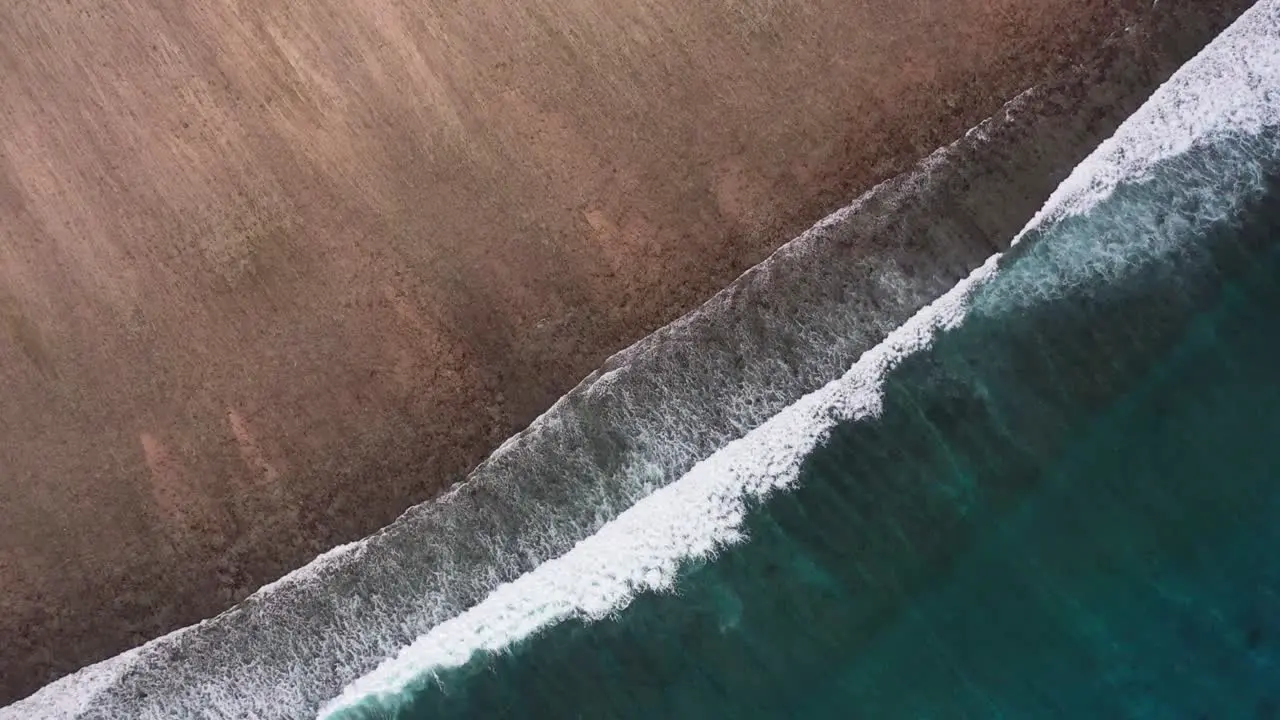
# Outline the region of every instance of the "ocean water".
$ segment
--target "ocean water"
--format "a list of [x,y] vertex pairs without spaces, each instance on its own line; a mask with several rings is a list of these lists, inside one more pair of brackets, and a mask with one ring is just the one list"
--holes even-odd
[[1262,2],[1185,68],[1067,179],[1006,254],[998,255],[871,350],[840,379],[801,400],[636,504],[585,541],[435,628],[347,689],[321,712],[329,718],[564,717],[1269,717],[1280,711],[1280,565],[1272,556],[1280,536],[1280,381],[1280,88],[1280,3]]
[[[615,356],[445,496],[414,508],[376,535],[329,552],[227,612],[67,677],[0,711],[0,720],[31,718],[837,717],[1265,717],[1276,711],[1279,568],[1267,551],[1277,546],[1276,380],[1280,189],[1280,0],[1262,0],[1163,86],[1052,193],[1063,157],[1081,158],[1106,134],[1107,107],[1084,114],[1029,93],[907,174],[876,188],[783,248],[696,311]],[[1045,138],[1067,148],[1055,161],[1037,148]]]
[[[841,423],[804,461],[796,487],[751,505],[743,522],[744,540],[707,559],[682,566],[671,591],[642,593],[611,618],[565,620],[496,652],[477,652],[467,663],[422,677],[400,694],[337,712],[343,718],[601,717],[866,718],[987,717],[1273,717],[1280,706],[1280,394],[1280,130],[1252,136],[1227,136],[1160,163],[1140,182],[1126,183],[1090,212],[1023,241],[992,280],[973,293],[965,320],[887,374],[879,416]],[[1106,263],[1088,256],[1111,247]]]
[[[1053,86],[1031,89],[905,174],[879,185],[790,242],[696,310],[614,356],[520,434],[510,439],[450,493],[406,511],[396,522],[367,538],[329,551],[229,611],[72,674],[1,710],[0,718],[158,719],[189,718],[304,718],[420,636],[479,602],[497,587],[564,553],[652,491],[678,480],[699,462],[804,396],[843,374],[858,357],[1010,241],[1067,172],[1124,120],[1150,80],[1150,68],[1101,75],[1087,67],[1062,82],[1069,87],[1083,76],[1100,83],[1104,91],[1087,101],[1063,103]],[[1196,43],[1208,42],[1207,28],[1188,31]]]

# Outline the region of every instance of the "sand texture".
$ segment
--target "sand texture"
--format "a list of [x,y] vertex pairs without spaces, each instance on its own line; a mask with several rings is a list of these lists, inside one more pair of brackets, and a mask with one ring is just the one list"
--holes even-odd
[[114,1],[0,2],[0,569],[0,705],[74,669],[219,611],[326,548],[367,534],[452,483],[612,353],[693,307],[817,218],[972,126],[1017,93],[1099,53],[1134,69],[1129,101],[1138,101],[1248,3],[1237,0],[841,0],[600,0]]

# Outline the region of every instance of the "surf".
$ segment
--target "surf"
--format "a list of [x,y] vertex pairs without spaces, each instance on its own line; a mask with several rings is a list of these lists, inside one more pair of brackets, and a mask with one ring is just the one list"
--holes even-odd
[[[1270,234],[1250,239],[1251,248],[1237,249],[1229,239],[1212,239],[1220,227],[1236,230],[1242,213],[1266,199],[1280,170],[1276,148],[1280,121],[1280,6],[1261,2],[1179,72],[1065,181],[1005,254],[996,256],[865,354],[842,378],[809,395],[703,461],[676,482],[652,493],[564,555],[490,594],[481,604],[443,623],[347,689],[321,712],[323,718],[379,717],[418,703],[440,708],[495,709],[467,688],[476,683],[501,699],[500,690],[477,680],[474,668],[489,667],[489,675],[527,677],[511,667],[518,662],[536,665],[549,648],[599,627],[625,624],[631,602],[666,595],[733,548],[751,546],[746,519],[775,495],[794,490],[806,460],[842,426],[873,422],[882,417],[889,380],[908,359],[946,352],[964,340],[949,339],[946,348],[933,348],[940,338],[993,335],[979,328],[1010,324],[1026,337],[1009,350],[990,344],[991,358],[971,347],[954,360],[965,367],[990,362],[998,373],[1021,368],[1029,377],[1018,396],[1061,403],[1051,421],[1037,420],[1024,409],[1006,407],[1000,415],[1010,427],[1024,426],[1029,447],[1067,442],[1055,435],[1122,392],[1176,343],[1184,328],[1255,259],[1269,251]],[[1090,346],[1080,338],[1096,342],[1122,338],[1134,347],[1121,367],[1100,348],[1092,366],[1078,355]],[[1142,323],[1104,331],[1086,324],[1131,302]],[[1043,339],[1051,309],[1069,321],[1060,340]],[[961,486],[935,489],[959,503],[980,478],[961,475]],[[1054,353],[1095,372],[1053,373]],[[453,699],[433,705],[422,696]],[[1054,384],[1070,380],[1070,391]]]
[[[1034,89],[908,174],[877,187],[788,245],[696,311],[615,356],[442,498],[411,509],[392,525],[366,540],[340,547],[259,592],[233,610],[65,678],[1,712],[3,717],[298,717],[312,714],[347,687],[330,712],[396,697],[437,669],[467,662],[477,650],[500,648],[569,617],[601,618],[619,611],[639,590],[668,587],[689,558],[725,551],[744,517],[743,488],[778,489],[841,413],[872,416],[877,398],[874,383],[849,386],[850,364],[868,374],[868,356],[886,363],[964,318],[963,306],[943,302],[902,330],[889,332],[950,287],[971,288],[997,269],[992,260],[969,281],[964,276],[1013,237],[1054,185],[1032,152],[1045,137],[1061,141],[1081,155],[1101,138],[1069,110],[1053,112],[1037,104],[1042,89]],[[690,517],[661,510],[664,500],[716,502],[725,513]],[[470,634],[463,632],[500,602],[521,609]],[[646,512],[665,520],[663,537],[633,525]],[[1038,224],[1070,213],[1061,190]],[[772,434],[782,443],[763,456],[743,449]],[[578,592],[579,574],[600,579],[589,593]],[[983,199],[995,194],[1005,199],[996,208]],[[612,550],[572,551],[605,543]],[[1089,181],[1098,198],[1110,191]]]

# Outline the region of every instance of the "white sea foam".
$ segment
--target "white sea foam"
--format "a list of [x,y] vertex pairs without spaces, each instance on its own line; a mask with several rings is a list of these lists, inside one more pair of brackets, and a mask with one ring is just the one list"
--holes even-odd
[[1041,225],[1071,215],[1082,215],[1110,195],[1121,181],[1141,180],[1157,163],[1187,151],[1199,138],[1227,132],[1256,133],[1267,125],[1276,125],[1280,104],[1280,2],[1261,0],[1165,82],[1139,110],[1070,174],[1013,243]]
[[332,716],[351,706],[384,698],[393,702],[411,681],[430,671],[461,665],[477,652],[497,651],[545,626],[573,617],[600,620],[623,607],[637,592],[670,590],[681,563],[714,555],[718,549],[743,539],[740,529],[749,501],[792,485],[798,479],[801,462],[839,421],[877,415],[880,411],[882,379],[901,359],[929,345],[937,331],[955,326],[963,318],[966,299],[975,287],[995,273],[997,255],[865,354],[844,377],[805,397],[759,427],[698,464],[679,481],[655,491],[568,552],[495,591],[478,606],[439,625],[371,673],[359,679],[321,711],[321,717]]
[[102,690],[116,682],[136,661],[144,649],[134,648],[105,661],[88,667],[76,673],[75,692],[65,692],[38,694],[21,703],[0,709],[0,718],[76,718],[90,709],[94,699]]
[[[394,705],[415,679],[465,663],[477,653],[498,651],[544,627],[570,618],[601,619],[619,611],[639,592],[670,590],[681,564],[714,555],[718,549],[743,540],[741,528],[748,503],[796,483],[802,461],[838,422],[874,416],[880,413],[883,378],[902,359],[929,346],[938,332],[962,323],[972,292],[997,274],[998,254],[940,298],[926,307],[863,356],[843,377],[802,398],[751,432],[698,463],[678,481],[648,495],[565,554],[497,589],[478,605],[438,625],[370,673],[357,680],[321,710],[320,717],[334,717],[353,707],[384,702]],[[1231,132],[1250,134],[1280,122],[1280,0],[1262,0],[1154,93],[1153,97],[1069,176],[1018,238],[1037,227],[1088,211],[1113,193],[1122,181],[1141,181],[1158,162],[1182,154],[1204,139]]]
[[[616,377],[651,373],[644,358],[668,351],[693,327],[732,304],[741,287],[723,292],[704,308],[611,358],[604,373],[589,378],[526,431],[504,443],[487,464],[493,476],[455,488],[436,501],[419,506],[373,537],[338,548],[254,594],[250,601],[218,616],[77,672],[0,711],[0,719],[55,718],[293,717],[308,711],[406,641],[394,639],[407,630],[409,638],[434,627],[399,656],[348,688],[346,703],[359,698],[358,688],[389,690],[432,665],[456,663],[472,650],[500,646],[554,620],[573,615],[596,617],[620,606],[640,588],[667,586],[680,559],[735,541],[744,492],[764,492],[794,474],[794,464],[840,413],[875,411],[876,389],[837,384],[803,400],[787,412],[794,429],[775,417],[761,433],[779,433],[780,443],[767,456],[729,449],[701,466],[670,489],[657,491],[652,512],[667,535],[620,521],[605,528],[577,554],[585,570],[571,564],[567,555],[547,562],[520,581],[532,594],[502,586],[483,607],[506,609],[497,621],[476,613],[445,620],[490,590],[510,567],[533,567],[527,557],[556,555],[564,549],[545,539],[583,537],[631,500],[649,493],[690,465],[650,452],[672,432],[670,419],[665,419],[666,436],[647,438],[654,430],[641,428],[620,489],[574,479],[574,513],[589,505],[585,520],[552,504],[558,496],[529,498],[527,478],[529,445],[579,452],[563,444],[578,436],[561,430],[569,414],[599,410],[591,393],[602,394]],[[891,308],[913,308],[941,290],[890,264],[881,264],[867,286],[878,299],[824,299],[825,336],[801,330],[805,352],[818,352],[823,340],[862,350],[854,333],[863,333]],[[481,532],[454,519],[492,517],[493,502],[506,502],[542,519],[513,547],[486,549],[485,566],[478,568],[473,552],[455,556],[430,538],[471,537]],[[859,202],[827,218],[752,272],[763,277],[829,241],[822,235],[856,221],[856,238],[876,239],[886,225],[867,221]],[[735,407],[779,388],[772,356],[722,400],[738,435],[757,422],[759,411]],[[366,587],[369,576],[386,581],[388,573],[351,570],[387,565],[413,581],[356,597],[352,587]],[[869,373],[868,357],[891,357],[914,343],[904,330],[858,362]],[[1258,34],[1261,43],[1274,42],[1275,3],[1268,0],[1253,10],[1254,24],[1270,20],[1271,34]],[[928,332],[959,318],[935,302],[932,321],[912,321]],[[725,514],[679,515],[686,497],[706,499],[705,508],[722,508]],[[928,188],[928,181],[916,179],[897,186],[893,193]],[[429,548],[421,557],[407,557],[407,539]],[[572,578],[590,569],[596,584],[584,589]],[[699,428],[701,442],[708,443],[725,430]],[[822,379],[835,376],[857,352],[842,358]],[[700,446],[673,454],[691,458],[708,454]],[[818,285],[816,293],[848,292],[849,287]],[[942,150],[923,164],[923,171],[945,159]],[[476,635],[455,634],[484,618]],[[981,140],[992,126],[985,124],[967,135]],[[624,408],[622,418],[635,425],[634,408]],[[842,357],[828,346],[828,358]],[[478,500],[467,495],[478,486]]]
[[[546,558],[561,555],[637,500],[685,474],[699,460],[768,418],[810,389],[842,373],[863,349],[870,348],[896,324],[954,282],[955,273],[981,258],[972,250],[987,243],[961,222],[951,233],[939,231],[947,219],[925,216],[921,208],[967,196],[949,189],[951,180],[970,173],[964,161],[1035,124],[1005,123],[1026,93],[962,139],[933,153],[910,172],[882,184],[816,224],[695,311],[618,353],[522,432],[506,441],[462,484],[412,509],[375,535],[328,551],[217,617],[167,635],[61,679],[0,712],[0,718],[280,718],[311,714],[349,682],[374,669],[379,661]],[[929,223],[939,238],[929,246],[934,267],[899,268],[893,249],[900,234]],[[591,444],[611,435],[626,436],[626,445],[610,455],[613,469],[593,465]],[[865,239],[891,249],[862,255],[847,250]],[[539,496],[539,488],[558,485],[557,495]],[[752,301],[767,293],[768,308]],[[789,360],[777,348],[791,345]]]

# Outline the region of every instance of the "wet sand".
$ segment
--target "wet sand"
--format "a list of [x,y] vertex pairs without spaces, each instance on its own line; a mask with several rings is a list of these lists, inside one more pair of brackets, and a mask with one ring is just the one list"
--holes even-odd
[[452,483],[610,354],[694,306],[814,220],[990,115],[1004,100],[1084,59],[1153,11],[1197,29],[1141,46],[1168,73],[1246,3],[1031,0],[809,3],[641,0],[613,5],[542,0],[469,3],[218,3],[200,6],[152,1],[0,9],[0,482],[0,705],[79,667],[216,612],[330,546],[365,535]]

